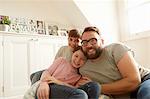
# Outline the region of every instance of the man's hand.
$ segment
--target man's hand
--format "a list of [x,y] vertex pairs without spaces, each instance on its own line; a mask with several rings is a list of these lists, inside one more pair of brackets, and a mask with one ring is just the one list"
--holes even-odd
[[49,86],[47,82],[41,82],[39,87],[37,91],[37,95],[38,99],[49,99],[49,89],[50,91]]

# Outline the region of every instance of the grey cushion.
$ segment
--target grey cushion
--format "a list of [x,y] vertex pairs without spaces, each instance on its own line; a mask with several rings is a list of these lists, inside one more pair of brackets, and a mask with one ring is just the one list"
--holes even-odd
[[33,84],[39,80],[40,80],[41,74],[42,76],[43,71],[46,71],[44,70],[40,70],[42,71],[38,71],[36,72],[31,74],[30,76],[31,84]]

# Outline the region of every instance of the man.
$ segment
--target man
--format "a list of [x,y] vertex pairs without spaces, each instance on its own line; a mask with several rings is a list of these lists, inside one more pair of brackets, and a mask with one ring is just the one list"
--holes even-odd
[[[119,99],[127,99],[131,98],[131,94],[133,92],[132,98],[136,98],[136,95],[138,99],[150,99],[150,70],[146,69],[138,64],[133,57],[131,49],[124,45],[115,43],[104,47],[103,45],[104,41],[102,38],[98,28],[94,27],[88,27],[86,28],[85,28],[81,38],[82,40],[81,44],[84,52],[88,59],[88,60],[84,66],[80,68],[80,73],[85,76],[87,76],[93,80],[99,82],[101,89],[102,94],[108,95],[110,98]],[[137,94],[136,93],[137,90]]]

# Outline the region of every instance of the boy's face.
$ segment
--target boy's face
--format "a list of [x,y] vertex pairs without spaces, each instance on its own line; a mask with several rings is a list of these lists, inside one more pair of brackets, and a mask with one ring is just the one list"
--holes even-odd
[[86,59],[86,58],[81,50],[77,50],[79,51],[75,51],[72,56],[71,65],[72,63],[73,67],[78,68],[80,67],[85,63]]
[[79,42],[81,40],[77,37],[69,37],[68,40],[68,46],[71,47],[71,48],[73,51],[79,46]]

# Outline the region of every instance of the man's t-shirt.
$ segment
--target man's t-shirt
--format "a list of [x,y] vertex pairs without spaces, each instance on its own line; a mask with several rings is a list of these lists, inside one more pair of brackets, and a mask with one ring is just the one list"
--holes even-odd
[[[128,47],[122,44],[118,43],[114,43],[114,44],[109,45],[105,47],[101,55],[98,59],[95,60],[97,61],[87,60],[87,61],[84,66],[81,67],[80,70],[81,75],[87,76],[88,77],[94,81],[96,81],[100,83],[101,84],[109,83],[122,79],[122,77],[117,67],[117,65],[120,60],[124,55],[127,51],[131,51],[132,53],[132,50]],[[141,76],[141,78],[149,73],[150,73],[150,70],[144,68],[139,65],[139,69]],[[125,97],[129,95],[126,95],[122,97],[128,98],[127,97]],[[120,96],[119,98],[121,98]]]

